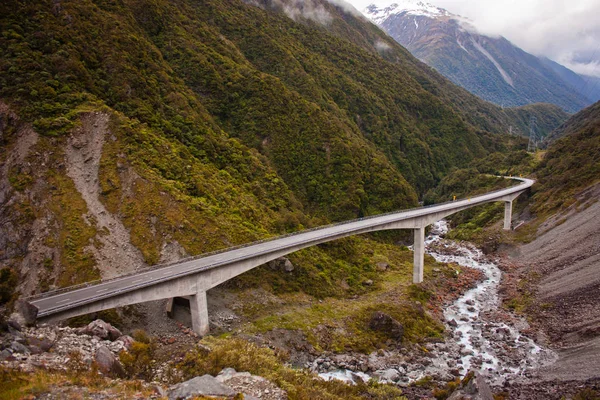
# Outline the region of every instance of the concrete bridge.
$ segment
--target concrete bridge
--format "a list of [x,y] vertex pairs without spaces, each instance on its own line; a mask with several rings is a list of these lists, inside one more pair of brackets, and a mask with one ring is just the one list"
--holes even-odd
[[349,236],[382,230],[401,229],[410,229],[414,231],[414,252],[413,283],[423,282],[424,250],[424,236],[426,226],[457,212],[486,203],[500,201],[505,202],[504,229],[511,229],[512,201],[535,182],[529,179],[513,178],[522,182],[518,185],[471,198],[365,218],[299,232],[294,234],[230,249],[213,254],[186,260],[94,284],[90,283],[43,294],[28,301],[38,308],[38,321],[56,321],[103,310],[145,302],[182,297],[189,298],[194,332],[204,336],[209,330],[206,291],[230,279],[265,263],[301,249]]

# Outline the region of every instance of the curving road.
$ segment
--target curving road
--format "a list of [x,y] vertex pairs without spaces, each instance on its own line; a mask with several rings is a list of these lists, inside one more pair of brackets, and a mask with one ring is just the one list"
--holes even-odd
[[468,199],[460,200],[360,219],[300,232],[290,235],[248,245],[214,254],[186,260],[173,264],[148,270],[83,287],[75,287],[71,290],[43,294],[42,297],[32,298],[28,301],[38,308],[38,317],[43,317],[122,294],[168,281],[228,265],[265,254],[283,250],[301,248],[346,236],[372,231],[379,227],[422,217],[453,213],[466,208],[493,201],[500,201],[504,198],[517,195],[533,185],[534,180],[521,178],[511,178],[521,181],[521,184]]

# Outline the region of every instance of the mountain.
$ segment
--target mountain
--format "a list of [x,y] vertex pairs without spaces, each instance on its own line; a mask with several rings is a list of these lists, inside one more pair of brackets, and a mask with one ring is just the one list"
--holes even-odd
[[544,65],[551,69],[573,88],[579,93],[595,102],[600,100],[600,78],[591,76],[580,75],[561,65],[545,57],[541,57],[540,59]]
[[568,112],[575,112],[593,102],[587,97],[573,89],[578,85],[571,78],[565,80],[566,71],[564,67],[557,71],[558,67],[521,50],[503,37],[492,37],[481,34],[464,18],[437,7],[418,1],[407,0],[382,8],[372,5],[365,10],[365,15],[382,28],[416,57],[434,68],[455,83],[484,99],[502,106],[517,106],[540,102],[556,104]]
[[572,116],[569,120],[554,131],[549,137],[558,139],[549,145],[548,150],[536,172],[538,179],[538,184],[534,193],[534,201],[533,210],[542,215],[563,210],[576,202],[575,196],[587,188],[597,184],[600,180],[600,101]]

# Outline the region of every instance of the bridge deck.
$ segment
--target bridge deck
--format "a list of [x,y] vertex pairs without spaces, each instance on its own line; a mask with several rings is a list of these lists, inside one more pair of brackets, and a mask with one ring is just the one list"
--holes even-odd
[[306,247],[312,243],[316,244],[345,235],[364,232],[371,228],[401,221],[463,209],[492,201],[499,201],[508,196],[517,195],[531,186],[535,182],[529,179],[513,178],[523,182],[518,185],[471,198],[435,205],[370,217],[301,232],[294,234],[199,258],[184,261],[166,266],[160,267],[85,287],[53,294],[46,294],[42,297],[29,300],[39,309],[38,316],[42,317],[121,294],[204,271],[220,267],[261,255],[288,248]]

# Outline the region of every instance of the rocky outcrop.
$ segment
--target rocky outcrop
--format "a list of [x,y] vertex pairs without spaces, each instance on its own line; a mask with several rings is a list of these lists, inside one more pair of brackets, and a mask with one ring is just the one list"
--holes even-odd
[[287,393],[263,377],[252,375],[248,372],[238,372],[232,368],[226,368],[221,371],[216,378],[210,375],[203,375],[175,385],[170,388],[168,392],[168,400],[176,400],[194,398],[197,396],[205,396],[229,399],[239,398],[240,394],[247,400],[257,399],[270,400],[283,400],[287,399]]
[[404,333],[404,327],[397,321],[390,316],[382,312],[378,311],[373,314],[369,323],[369,328],[375,331],[381,332],[383,333],[392,339],[399,341],[401,341],[403,337]]
[[294,266],[289,259],[285,257],[281,257],[281,258],[276,259],[269,262],[266,264],[273,270],[280,271],[290,273],[296,268]]

